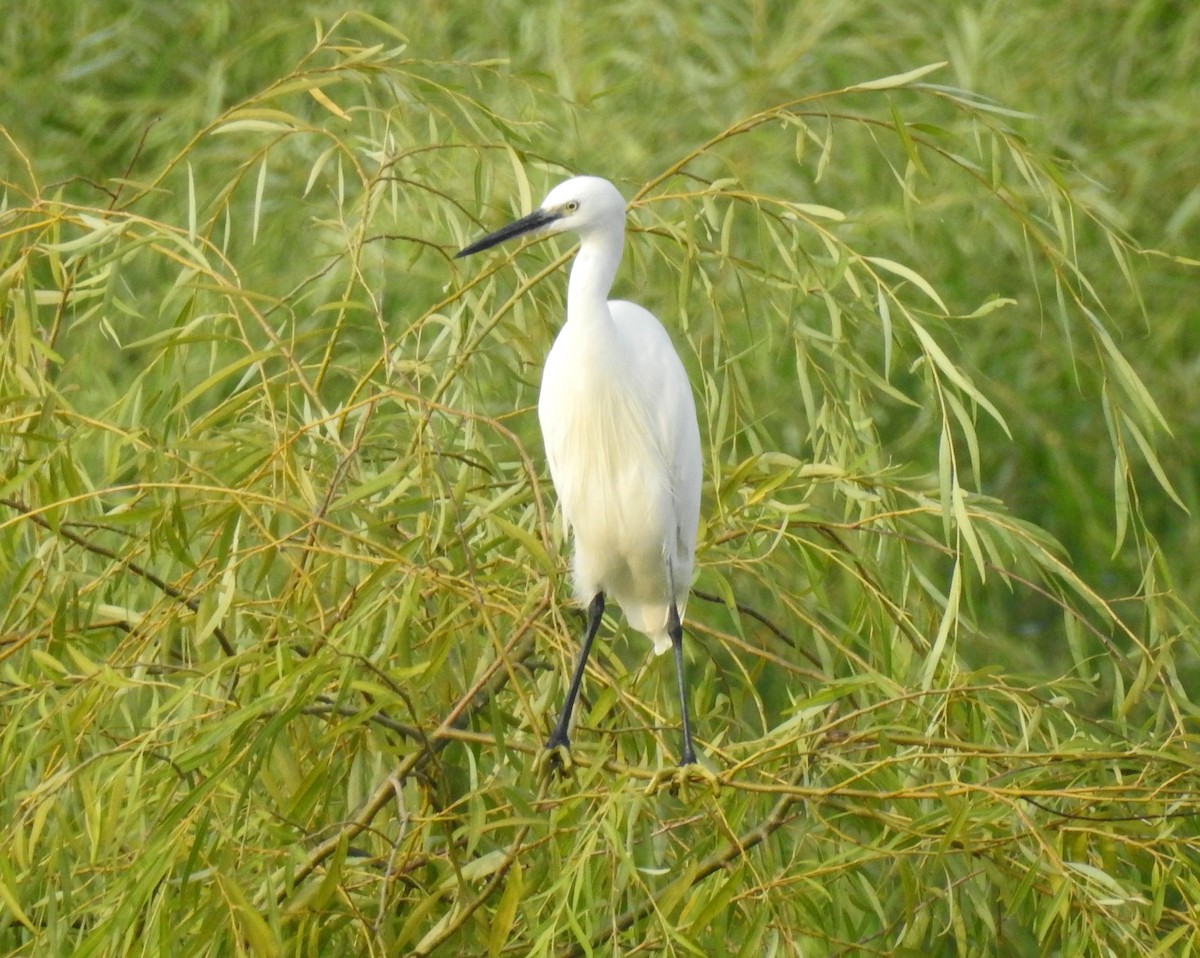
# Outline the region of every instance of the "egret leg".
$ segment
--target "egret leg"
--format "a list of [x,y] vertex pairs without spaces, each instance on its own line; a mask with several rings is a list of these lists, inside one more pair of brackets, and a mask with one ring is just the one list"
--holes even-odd
[[675,602],[673,600],[668,613],[667,630],[672,643],[681,707],[681,716],[683,743],[679,766],[693,765],[697,761],[692,741],[682,649],[682,627]]
[[560,717],[545,746],[548,751],[560,748],[569,749],[569,725],[591,647],[600,623],[605,606],[604,592],[598,592],[589,604],[586,630],[579,658],[568,689],[566,699]]

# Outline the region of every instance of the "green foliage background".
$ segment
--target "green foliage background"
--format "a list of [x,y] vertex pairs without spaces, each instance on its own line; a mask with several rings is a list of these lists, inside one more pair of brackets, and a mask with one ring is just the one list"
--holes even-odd
[[[1200,72],[1200,9],[1167,0],[1120,3],[561,3],[236,5],[207,2],[9,4],[0,61],[0,955],[1193,954],[1200,948],[1197,582],[1196,252],[1200,242],[1194,77]],[[532,414],[541,361],[562,318],[566,240],[454,263],[465,240],[531,208],[549,186],[576,171],[611,177],[632,200],[629,245],[617,288],[665,318],[694,381],[707,451],[697,593],[688,609],[689,661],[700,746],[720,788],[654,789],[678,748],[670,667],[620,628],[589,669],[570,781],[541,782],[532,765],[560,702],[581,619],[567,600],[565,550]]]

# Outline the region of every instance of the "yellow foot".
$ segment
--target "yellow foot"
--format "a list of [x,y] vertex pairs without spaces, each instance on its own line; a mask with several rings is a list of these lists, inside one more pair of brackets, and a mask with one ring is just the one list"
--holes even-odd
[[535,774],[540,778],[564,779],[573,774],[574,764],[567,744],[551,745],[547,744],[536,756],[534,762]]
[[655,774],[645,791],[645,795],[654,795],[666,787],[673,796],[677,794],[683,789],[685,801],[692,785],[703,785],[715,795],[719,789],[721,782],[717,774],[698,762],[693,762],[688,764],[660,770]]

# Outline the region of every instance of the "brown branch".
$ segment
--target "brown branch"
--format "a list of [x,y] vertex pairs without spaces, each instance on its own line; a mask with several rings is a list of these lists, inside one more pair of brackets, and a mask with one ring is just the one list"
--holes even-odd
[[[198,612],[200,600],[186,596],[184,592],[141,565],[104,546],[98,544],[70,530],[61,524],[56,528],[43,516],[19,501],[8,498],[0,498],[0,503],[18,512],[39,526],[91,553],[118,563],[128,571],[150,583],[166,595],[180,603],[194,613]],[[218,625],[212,633],[227,656],[232,657],[236,654],[235,647]]]
[[549,608],[549,598],[544,598],[531,612],[526,620],[477,681],[462,695],[437,728],[428,735],[420,746],[408,755],[381,781],[353,819],[343,824],[311,852],[308,858],[293,874],[289,883],[275,892],[276,902],[282,904],[291,896],[305,879],[314,873],[321,864],[335,852],[343,841],[348,841],[370,828],[375,817],[388,805],[393,796],[397,782],[403,782],[421,766],[458,737],[456,733],[504,687],[510,677],[512,664],[521,662],[532,653],[534,646],[533,624]]
[[[695,886],[765,841],[788,821],[792,807],[803,799],[797,794],[784,794],[777,801],[767,816],[756,826],[730,841],[725,847],[707,858],[691,872],[678,879],[690,888]],[[656,908],[655,902],[647,898],[618,917],[586,946],[578,941],[558,951],[555,958],[574,958],[600,950],[615,935],[646,919]],[[791,783],[797,786],[808,768],[802,763]]]

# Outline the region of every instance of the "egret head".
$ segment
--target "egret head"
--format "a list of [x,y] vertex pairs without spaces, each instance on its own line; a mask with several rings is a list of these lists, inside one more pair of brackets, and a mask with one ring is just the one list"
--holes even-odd
[[577,176],[554,187],[537,210],[466,247],[456,254],[456,258],[466,256],[489,248],[508,239],[527,234],[545,236],[572,230],[585,238],[593,232],[623,230],[625,204],[621,195],[609,181],[598,177]]

